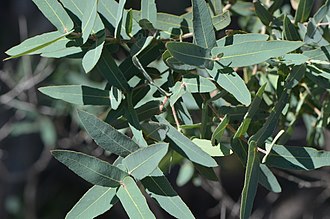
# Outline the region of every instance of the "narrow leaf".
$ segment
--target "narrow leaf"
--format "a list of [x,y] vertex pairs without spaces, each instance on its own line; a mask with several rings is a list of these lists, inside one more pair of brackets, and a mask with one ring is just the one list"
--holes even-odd
[[146,19],[153,24],[156,24],[157,22],[157,10],[155,0],[142,0],[141,3],[141,19]]
[[211,17],[209,9],[205,1],[197,0],[192,0],[193,18],[193,27],[194,41],[195,39],[197,45],[206,48],[212,49],[216,44],[215,32],[214,31]]
[[135,182],[133,178],[129,177],[124,178],[124,179],[122,184],[118,190],[116,194],[124,208],[126,212],[130,218],[139,219],[151,219],[155,218],[154,214],[151,212],[148,206],[145,198],[139,189]]
[[259,160],[257,151],[257,147],[256,143],[252,141],[249,146],[247,162],[245,176],[244,185],[242,193],[241,205],[240,216],[241,219],[248,219],[252,211],[253,204],[255,196],[257,191],[259,174]]
[[232,151],[228,148],[225,146],[221,144],[215,145],[217,146],[212,145],[211,141],[206,139],[201,139],[195,138],[191,141],[198,146],[205,152],[211,156],[213,157],[217,157],[226,156],[232,154]]
[[42,87],[38,89],[38,90],[44,94],[56,99],[60,99],[67,102],[74,104],[81,105],[107,105],[109,106],[111,104],[110,91],[104,90],[99,89],[82,85],[65,85],[61,86],[54,86]]
[[113,205],[117,198],[115,196],[116,192],[116,188],[112,188],[99,186],[94,186],[86,192],[83,196],[68,213],[65,218],[66,219],[89,218],[94,218],[102,214],[110,209]]
[[84,111],[78,111],[78,115],[80,119],[86,130],[99,146],[108,151],[116,154],[120,156],[124,157],[135,151],[139,149],[139,146],[135,142],[125,135],[121,133],[114,128],[108,124],[99,119],[95,116]]
[[306,71],[306,65],[304,64],[300,65],[297,65],[293,67],[290,73],[286,79],[285,87],[288,89],[291,89],[295,87],[300,81],[304,76]]
[[302,23],[306,21],[309,17],[311,11],[313,7],[314,0],[299,0],[299,4],[295,15],[295,23],[297,24],[298,22]]
[[326,61],[330,63],[330,45],[326,46],[322,46],[319,48],[312,50],[304,51],[303,54],[304,55],[308,57],[312,60],[315,60]]
[[165,138],[168,131],[168,127],[166,125],[151,121],[150,122],[146,122],[141,124],[142,129],[145,134],[145,138],[149,138],[153,139],[157,141],[163,141]]
[[236,67],[240,67],[252,65],[260,63],[265,61],[272,57],[276,57],[284,55],[287,53],[296,49],[303,45],[303,42],[293,41],[255,41],[253,42],[246,42],[229,46],[223,47],[217,47],[212,49],[212,55],[216,56],[219,54],[223,53],[223,57],[220,59],[220,63],[225,66]]
[[122,24],[122,20],[123,16],[124,8],[126,1],[127,0],[120,0],[119,3],[117,11],[116,23],[115,28],[115,35],[114,33],[115,38],[119,39],[120,37],[121,30]]
[[290,19],[286,16],[284,16],[283,25],[283,32],[284,38],[290,41],[299,41],[300,39],[299,33],[298,32],[295,26],[291,23]]
[[269,26],[270,22],[271,23],[273,19],[273,17],[267,9],[261,4],[259,0],[256,0],[254,3],[255,10],[256,14],[264,25]]
[[219,144],[223,134],[229,122],[229,117],[230,116],[226,115],[225,116],[223,119],[216,128],[212,134],[211,140],[212,144],[212,145],[216,145]]
[[61,162],[78,175],[87,181],[93,184],[102,186],[111,187],[116,187],[120,185],[122,181],[128,174],[116,167],[111,165],[108,163],[99,159],[79,152],[70,151],[66,150],[55,150],[51,153],[57,160]]
[[249,33],[247,34],[236,34],[227,36],[217,40],[217,46],[220,47],[228,46],[236,44],[248,42],[255,41],[266,41],[269,37],[269,36],[265,34],[253,33]]
[[216,86],[212,83],[210,79],[199,76],[194,76],[190,77],[184,77],[182,80],[182,84],[186,87],[188,92],[193,93],[207,93],[215,90],[216,88]]
[[98,0],[89,0],[91,1],[87,1],[85,6],[84,13],[82,19],[82,33],[83,43],[84,43],[88,40],[93,28],[97,15],[97,8]]
[[142,179],[147,176],[151,173],[157,168],[159,163],[161,160],[166,154],[168,150],[168,144],[162,143],[157,143],[159,144],[154,144],[144,148],[142,148],[132,153],[123,159],[122,163],[124,164],[129,174],[133,176],[135,178],[139,180]]
[[71,19],[60,3],[56,0],[33,0],[33,1],[37,6],[41,12],[45,15],[48,20],[56,27],[59,32],[63,33],[67,33],[73,29],[74,25],[73,21]]
[[159,116],[156,116],[157,120],[162,124],[163,124],[167,125],[169,129],[167,135],[173,142],[175,147],[174,149],[183,156],[194,162],[207,167],[213,167],[217,166],[217,164],[213,158],[201,149],[195,144],[191,142],[192,141],[178,131],[166,121],[163,117]]

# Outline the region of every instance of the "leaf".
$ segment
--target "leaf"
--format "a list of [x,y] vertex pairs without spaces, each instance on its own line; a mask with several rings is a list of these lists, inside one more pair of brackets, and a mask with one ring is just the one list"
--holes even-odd
[[[317,150],[311,147],[291,146],[286,146],[274,144],[269,154],[266,159],[265,164],[273,167],[285,169],[304,170],[311,170],[326,166],[330,166],[330,152],[321,150]],[[266,147],[270,145],[267,142]]]
[[215,32],[214,31],[211,17],[210,12],[207,5],[205,1],[196,0],[192,0],[193,18],[193,27],[194,41],[195,39],[197,45],[201,47],[212,49],[216,44]]
[[291,23],[290,19],[286,16],[284,16],[283,23],[283,32],[284,38],[290,41],[299,41],[300,39],[299,33],[298,32],[295,26]]
[[133,27],[133,11],[130,9],[127,13],[125,25],[126,33],[129,36],[131,36],[131,34]]
[[218,0],[212,0],[210,1],[209,2],[210,6],[215,15],[220,14],[221,14],[223,9],[222,2]]
[[94,186],[86,192],[83,196],[68,213],[65,218],[66,219],[89,218],[93,218],[98,216],[109,210],[113,205],[117,198],[115,196],[116,192],[116,188],[112,188],[99,186]]
[[312,50],[304,51],[303,54],[311,59],[311,61],[315,60],[326,61],[330,63],[330,45],[326,46],[322,46],[319,48]]
[[96,67],[101,74],[108,80],[109,84],[114,86],[124,92],[128,91],[130,88],[127,81],[122,72],[119,68],[111,55],[111,53],[105,48],[104,48],[101,56],[96,66]]
[[114,128],[108,124],[99,119],[95,116],[84,111],[78,111],[78,115],[80,119],[86,130],[99,146],[108,151],[116,154],[120,156],[125,157],[131,153],[139,149],[139,146],[135,142],[125,135],[121,133]]
[[124,179],[122,184],[118,190],[116,194],[124,208],[126,212],[130,218],[139,219],[151,219],[156,217],[153,214],[150,210],[148,206],[145,198],[139,189],[135,182],[133,178],[129,177],[124,178]]
[[59,32],[64,33],[64,34],[69,32],[73,29],[74,25],[73,21],[71,19],[62,6],[57,0],[33,0],[33,1],[48,20],[56,27]]
[[119,5],[118,5],[116,21],[115,30],[115,35],[114,33],[115,38],[119,39],[120,37],[121,30],[122,24],[122,20],[123,16],[124,8],[126,1],[127,0],[119,0]]
[[193,93],[207,93],[215,90],[216,88],[216,86],[212,83],[210,79],[199,76],[193,76],[189,77],[183,77],[182,82],[182,83],[186,88],[188,92]]
[[249,91],[243,80],[233,69],[226,67],[224,68],[217,63],[215,63],[214,67],[212,70],[208,70],[208,72],[217,83],[219,85],[224,89],[233,95],[238,101],[247,106],[250,105],[251,101],[251,96]]
[[198,146],[205,152],[211,156],[214,157],[226,156],[232,154],[232,152],[230,149],[223,145],[219,144],[215,146],[213,146],[210,140],[194,138],[192,141],[192,142]]
[[53,150],[52,154],[57,160],[61,162],[74,172],[79,176],[92,184],[109,187],[116,187],[120,185],[122,181],[128,174],[125,172],[114,166],[113,166],[106,162],[94,157],[78,152],[71,151],[67,150]]
[[276,11],[281,8],[283,4],[283,0],[274,0],[272,5],[269,7],[268,11],[273,15],[275,11]]
[[295,24],[299,23],[298,22],[302,23],[306,21],[307,21],[308,18],[313,7],[314,0],[299,0],[299,4],[295,15]]
[[195,66],[201,68],[205,68],[212,69],[213,65],[213,61],[211,58],[210,50],[190,43],[182,42],[167,42],[166,47],[172,56],[176,59],[186,64]]
[[151,175],[145,178],[141,181],[147,192],[164,210],[174,217],[182,219],[191,219],[195,218],[188,207],[176,192],[161,171],[157,168]]
[[230,116],[226,115],[225,116],[223,119],[216,128],[213,132],[212,135],[211,139],[212,145],[216,145],[219,144],[223,134],[229,122],[229,117]]
[[141,3],[141,20],[144,19],[146,19],[153,24],[157,23],[157,10],[155,0],[142,0]]
[[158,165],[161,160],[166,154],[168,150],[168,144],[164,143],[157,143],[159,144],[154,144],[144,148],[142,148],[132,153],[123,159],[122,163],[123,163],[127,170],[130,175],[139,180],[143,179],[144,178],[154,171],[158,166]]
[[187,158],[191,161],[207,167],[213,167],[217,166],[217,164],[214,159],[193,143],[188,138],[178,131],[172,126],[163,118],[160,116],[156,116],[157,120],[162,124],[163,124],[167,125],[169,129],[167,135],[173,142],[175,145],[174,151],[175,150],[183,156]]
[[288,66],[291,65],[299,65],[303,64],[309,60],[310,59],[306,56],[305,55],[292,53],[293,54],[287,54],[283,56],[283,60],[280,60],[280,62],[281,62]]
[[111,108],[115,110],[119,107],[121,103],[124,98],[124,96],[120,90],[115,87],[111,87],[110,94],[111,104]]
[[88,40],[93,28],[97,15],[97,10],[98,0],[91,0],[87,1],[85,6],[83,15],[82,20],[82,27],[81,27],[83,42],[84,43]]
[[313,19],[315,20],[315,23],[319,23],[320,22],[328,15],[329,15],[330,11],[330,1],[328,0],[317,10],[317,11],[314,15]]
[[88,0],[61,0],[61,2],[65,8],[66,8],[80,19],[81,22],[83,17],[85,6],[86,5]]
[[11,57],[4,59],[7,60],[17,58],[24,55],[31,54],[29,53],[37,54],[41,53],[41,49],[42,49],[50,45],[63,38],[67,35],[71,33],[70,32],[64,34],[58,31],[54,31],[54,32],[45,33],[40,35],[35,36],[24,41],[18,45],[6,51],[5,53]]
[[212,22],[214,26],[215,30],[217,30],[218,31],[223,29],[230,25],[231,21],[230,11],[226,11],[224,12],[223,13],[216,16],[212,17]]
[[257,147],[256,142],[252,141],[249,145],[248,155],[245,176],[244,185],[242,193],[241,203],[240,218],[243,219],[248,219],[252,211],[253,204],[257,189],[258,185],[259,172],[258,167],[259,169],[259,160],[257,152]]
[[111,104],[111,100],[109,91],[99,89],[82,85],[63,85],[61,86],[54,86],[42,87],[38,89],[38,90],[44,94],[56,99],[60,99],[67,102],[74,104],[81,105],[109,105]]
[[176,185],[179,187],[181,187],[188,183],[192,178],[195,172],[193,164],[189,161],[186,160],[183,164],[181,164],[178,174],[176,178]]
[[266,34],[253,33],[250,33],[246,34],[236,34],[224,37],[218,40],[217,41],[217,47],[222,47],[237,44],[248,42],[259,41],[265,41],[270,37]]
[[256,14],[260,19],[263,24],[267,26],[269,26],[269,24],[273,21],[273,17],[267,9],[261,4],[259,0],[255,0],[257,1],[254,1],[254,5]]
[[295,87],[300,81],[304,76],[306,71],[306,65],[304,64],[300,65],[295,65],[292,69],[290,73],[286,79],[285,87],[288,89],[291,89]]
[[168,131],[168,127],[166,125],[151,121],[147,122],[145,122],[141,124],[142,129],[145,134],[145,139],[149,138],[153,139],[157,141],[164,141],[165,138]]
[[296,49],[303,45],[303,42],[293,41],[256,41],[252,42],[246,42],[229,46],[221,47],[217,47],[212,49],[212,56],[216,56],[222,52],[224,57],[220,58],[220,63],[225,66],[236,67],[240,67],[252,65],[260,63],[265,61],[272,57],[276,57],[284,55],[287,53]]

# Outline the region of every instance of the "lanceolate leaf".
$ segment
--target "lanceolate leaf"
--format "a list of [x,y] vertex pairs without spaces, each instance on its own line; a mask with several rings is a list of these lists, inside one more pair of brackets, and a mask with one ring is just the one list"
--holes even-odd
[[71,31],[73,29],[74,25],[71,19],[62,6],[57,0],[33,0],[33,1],[37,6],[40,10],[55,27],[57,28],[59,32],[63,33],[67,33]]
[[247,34],[237,34],[224,37],[218,40],[217,41],[217,46],[220,47],[229,46],[235,44],[254,41],[266,41],[269,37],[269,36],[265,34],[253,33],[249,33]]
[[223,13],[222,12],[222,7],[223,9],[222,2],[218,0],[212,0],[208,2],[212,3],[211,4],[213,9],[213,11],[215,15]]
[[155,2],[155,0],[142,0],[141,3],[141,19],[146,19],[153,24],[156,24],[157,20],[157,10]]
[[229,117],[227,114],[223,119],[218,125],[216,129],[214,131],[211,138],[212,145],[216,145],[221,142],[220,141],[225,130],[229,122]]
[[122,162],[125,167],[130,175],[139,180],[142,179],[147,176],[157,168],[159,163],[163,157],[164,157],[168,150],[168,144],[162,143],[158,143],[138,150],[125,157]]
[[154,214],[151,212],[148,206],[145,198],[136,184],[133,178],[129,177],[124,178],[124,179],[122,184],[118,190],[116,194],[124,208],[126,212],[130,218],[139,219],[151,219],[155,218]]
[[166,44],[166,46],[171,55],[176,59],[186,64],[196,66],[201,68],[205,68],[212,69],[213,65],[213,61],[211,58],[210,50],[190,43],[180,42],[170,42]]
[[191,219],[195,218],[190,210],[177,193],[176,193],[167,179],[158,168],[151,174],[152,175],[145,178],[141,181],[147,192],[164,210],[173,216],[177,218],[187,219]]
[[211,141],[206,139],[201,139],[195,138],[191,141],[198,146],[204,151],[211,156],[214,157],[226,156],[232,154],[232,151],[228,148],[225,146],[221,144],[215,145],[217,146],[212,145]]
[[83,43],[85,43],[88,39],[92,31],[97,15],[97,10],[98,0],[90,0],[88,1],[87,1],[84,9],[84,13],[82,19],[82,33]]
[[326,46],[323,46],[317,49],[306,51],[303,52],[303,55],[307,56],[312,60],[328,61],[330,64],[330,55],[329,57],[330,51],[330,45]]
[[146,122],[141,124],[142,129],[145,134],[145,138],[149,138],[153,139],[157,141],[163,141],[165,138],[168,131],[168,127],[166,125],[150,121],[151,122]]
[[291,89],[295,87],[300,81],[304,76],[306,71],[306,65],[304,64],[300,65],[297,65],[293,67],[290,73],[286,79],[285,87],[288,89]]
[[297,24],[299,22],[301,23],[307,21],[308,18],[313,7],[314,0],[300,0],[299,3],[298,8],[295,15],[295,23]]
[[110,91],[104,90],[99,89],[82,85],[64,85],[62,86],[52,86],[39,88],[39,91],[53,98],[62,100],[73,104],[84,105],[111,105]]
[[125,135],[121,133],[114,128],[108,124],[99,119],[95,116],[86,112],[82,111],[78,111],[79,117],[86,130],[99,146],[108,151],[116,154],[122,157],[125,157],[131,153],[139,149],[139,146],[135,142]]
[[266,159],[265,164],[274,167],[285,169],[307,170],[311,170],[326,166],[330,166],[330,152],[321,150],[321,151],[315,149],[310,147],[306,147],[286,146],[274,144],[269,154]]
[[258,0],[254,2],[255,10],[257,15],[260,19],[263,24],[267,26],[272,22],[273,18],[269,11],[258,1]]
[[256,143],[252,141],[249,145],[247,163],[245,175],[244,186],[242,193],[241,203],[240,218],[243,219],[248,219],[252,211],[253,204],[257,189],[258,185],[259,171],[259,164],[260,164],[257,151],[257,147]]
[[218,84],[224,89],[230,93],[240,102],[245,105],[250,105],[251,101],[251,96],[249,91],[243,80],[232,68],[226,67],[224,68],[217,63],[215,63],[214,67],[212,70],[208,70],[208,72],[217,83]]
[[202,47],[212,49],[216,44],[215,32],[214,31],[211,17],[209,9],[205,1],[196,0],[192,0],[193,16],[193,29],[194,39],[196,42],[196,44]]
[[4,60],[8,60],[13,58],[17,58],[24,55],[31,54],[29,53],[37,54],[41,53],[41,49],[42,49],[50,45],[63,38],[67,35],[71,33],[69,32],[64,34],[58,31],[54,31],[54,32],[45,33],[28,39],[24,41],[20,44],[6,51],[6,55],[12,56]]
[[124,8],[126,1],[127,0],[120,0],[119,3],[117,11],[116,24],[115,28],[115,32],[114,36],[119,39],[120,37],[121,30],[122,24],[122,20],[123,16]]
[[52,153],[54,157],[65,165],[79,176],[91,183],[97,185],[109,187],[116,187],[120,185],[124,177],[128,175],[127,173],[114,166],[113,166],[106,162],[94,157],[78,152],[71,151],[65,150],[53,150]]
[[83,196],[68,213],[65,218],[66,219],[89,218],[94,218],[102,214],[110,209],[117,200],[115,196],[116,192],[116,188],[98,186],[94,186],[86,192]]
[[174,149],[183,156],[194,162],[207,167],[213,167],[217,166],[217,164],[214,159],[193,143],[188,138],[178,131],[166,121],[163,117],[159,116],[156,116],[156,117],[160,123],[167,125],[169,128],[167,135],[173,142],[175,144],[175,148]]
[[220,63],[225,66],[236,67],[240,67],[252,65],[260,63],[265,61],[272,57],[276,57],[284,55],[287,53],[296,49],[303,45],[303,42],[283,41],[256,41],[252,42],[246,42],[229,46],[223,47],[217,47],[212,49],[212,55],[215,56],[222,53],[224,57],[220,58]]
[[300,39],[300,37],[298,31],[297,31],[295,26],[291,23],[290,19],[286,16],[284,16],[283,25],[283,34],[285,38],[286,39],[290,41],[299,41]]
[[185,86],[190,93],[205,93],[213,91],[217,88],[216,87],[213,82],[210,81],[212,80],[199,76],[196,76],[192,77],[184,77],[182,80],[183,85]]

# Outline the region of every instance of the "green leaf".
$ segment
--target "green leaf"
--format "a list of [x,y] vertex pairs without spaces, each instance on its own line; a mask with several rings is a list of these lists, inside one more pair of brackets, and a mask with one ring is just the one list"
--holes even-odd
[[272,14],[274,14],[275,11],[279,9],[283,6],[283,0],[274,0],[272,5],[269,7],[268,11]]
[[117,199],[115,196],[116,192],[116,188],[112,188],[99,186],[94,186],[86,192],[82,197],[68,213],[65,218],[66,219],[89,218],[93,218],[98,216],[109,210]]
[[[326,166],[330,166],[330,151],[317,150],[311,147],[291,146],[286,146],[274,144],[269,154],[266,159],[265,164],[273,167],[285,169],[304,170],[311,170]],[[266,147],[270,147],[268,143],[266,143]]]
[[188,92],[193,93],[207,93],[215,90],[216,88],[216,86],[211,81],[209,78],[205,78],[200,76],[190,76],[188,77],[183,77],[182,82],[182,83],[186,88]]
[[299,4],[295,15],[295,24],[299,23],[298,22],[302,23],[306,21],[307,21],[308,18],[313,7],[314,0],[299,0]]
[[60,3],[56,0],[33,0],[33,1],[48,20],[56,27],[59,32],[63,33],[67,33],[71,31],[73,29],[74,25],[73,21],[71,19]]
[[330,56],[329,58],[330,50],[330,45],[326,46],[322,46],[319,48],[312,50],[304,51],[303,54],[311,59],[311,61],[315,60],[326,61],[330,63]]
[[54,86],[42,87],[38,89],[38,90],[44,94],[56,99],[60,99],[67,102],[74,104],[81,105],[111,105],[111,102],[110,91],[104,90],[99,89],[82,85],[63,85],[61,86]]
[[250,33],[246,34],[236,34],[224,37],[218,40],[217,41],[217,47],[222,47],[236,44],[248,42],[257,41],[265,41],[270,37],[266,34],[253,33]]
[[88,0],[61,0],[61,2],[65,8],[66,8],[80,19],[81,22],[83,17],[85,6],[86,5]]
[[303,64],[309,60],[310,59],[306,56],[301,54],[294,53],[290,53],[292,54],[288,54],[284,55],[282,60],[279,61],[281,62],[288,66],[291,65],[299,65]]
[[217,30],[218,31],[223,29],[230,25],[231,21],[230,11],[226,11],[224,12],[223,13],[216,16],[212,17],[212,22],[214,26],[215,30]]
[[157,22],[157,10],[155,0],[142,0],[141,3],[141,20],[144,19],[146,19],[153,24],[156,24]]
[[88,40],[94,26],[95,21],[97,16],[97,10],[98,0],[89,0],[91,1],[87,1],[85,6],[83,15],[82,20],[82,27],[81,27],[83,42],[84,43]]
[[126,1],[127,0],[119,0],[119,5],[118,5],[116,21],[115,30],[115,35],[114,33],[115,38],[119,39],[120,37],[121,30],[122,24],[122,20],[123,16],[124,8]]
[[295,87],[300,81],[304,76],[306,71],[306,65],[304,64],[300,65],[297,65],[293,67],[290,73],[286,79],[285,87],[288,89],[291,89]]
[[148,206],[145,198],[136,184],[133,178],[129,177],[124,178],[124,179],[122,184],[118,190],[116,194],[124,208],[129,217],[133,219],[151,219],[155,218],[154,214],[151,212]]
[[226,66],[235,67],[240,67],[252,65],[260,63],[265,61],[272,57],[276,57],[284,55],[287,53],[296,49],[303,45],[303,42],[291,41],[255,41],[253,42],[246,42],[229,46],[221,47],[217,47],[212,49],[212,56],[216,56],[219,54],[223,53],[223,57],[219,61],[222,65]]
[[110,94],[111,104],[111,108],[115,110],[119,107],[121,103],[124,98],[124,96],[120,90],[115,87],[111,87]]
[[252,211],[253,204],[255,196],[257,191],[259,174],[259,161],[256,142],[252,141],[249,145],[248,155],[245,176],[244,185],[242,193],[241,203],[240,218],[243,219],[248,219]]
[[249,91],[245,83],[241,77],[231,68],[226,67],[224,68],[217,63],[215,63],[214,67],[212,70],[208,70],[208,72],[217,83],[219,85],[224,89],[233,95],[238,101],[247,106],[250,105],[251,101],[251,96]]
[[131,36],[131,34],[133,27],[133,11],[130,9],[127,13],[125,25],[126,33],[129,36]]
[[101,72],[104,77],[108,80],[109,84],[114,86],[125,92],[131,89],[127,81],[122,72],[117,65],[108,49],[104,48],[101,56],[96,66],[96,67],[100,73]]
[[217,164],[214,159],[201,149],[195,144],[191,142],[192,141],[178,131],[166,121],[163,117],[159,116],[156,116],[157,120],[162,124],[163,124],[167,125],[169,129],[167,135],[173,142],[175,147],[174,149],[183,156],[187,158],[191,161],[207,167],[213,167],[217,166]]
[[191,219],[195,218],[188,207],[172,187],[171,185],[161,171],[157,168],[151,175],[145,178],[141,181],[147,192],[164,210],[174,217],[182,219]]
[[210,0],[212,1],[208,1],[212,10],[214,14],[214,15],[221,14],[223,9],[222,2],[218,0]]
[[195,39],[197,45],[201,47],[212,49],[216,44],[215,32],[214,31],[211,17],[209,9],[205,1],[197,0],[192,0],[193,18],[193,27],[194,41]]
[[176,178],[176,185],[179,187],[181,187],[185,185],[191,180],[194,175],[195,171],[193,164],[189,161],[187,160],[182,163],[184,164],[181,164],[178,174]]
[[225,146],[221,144],[215,145],[217,146],[212,145],[211,141],[206,139],[201,139],[195,138],[191,141],[198,146],[205,152],[211,156],[213,157],[217,157],[226,156],[232,154],[232,151],[228,148]]
[[135,151],[139,149],[139,147],[135,142],[125,135],[121,133],[114,128],[108,124],[99,119],[95,116],[84,111],[78,111],[78,115],[80,119],[86,130],[99,146],[108,151],[116,154],[122,157],[125,157]]
[[283,25],[283,32],[284,38],[290,41],[299,41],[300,39],[299,33],[298,32],[295,26],[291,23],[290,19],[286,16],[284,16]]
[[167,42],[166,46],[171,55],[176,59],[186,64],[194,66],[201,68],[205,68],[212,69],[213,65],[213,61],[211,58],[210,50],[190,43],[182,42]]
[[261,4],[259,0],[255,1],[254,0],[254,5],[256,14],[260,19],[263,24],[267,26],[269,26],[269,24],[273,21],[273,17],[267,9]]
[[18,45],[6,51],[5,53],[11,57],[4,59],[7,60],[14,58],[17,58],[21,56],[33,53],[33,54],[37,54],[41,53],[42,49],[50,45],[63,38],[67,35],[71,33],[70,32],[64,34],[58,31],[54,31],[54,32],[45,33],[40,35],[35,36],[24,41]]
[[111,165],[108,163],[99,159],[79,152],[70,151],[66,150],[53,150],[52,154],[57,160],[61,162],[74,172],[79,176],[92,184],[109,187],[116,187],[120,185],[122,181],[128,174],[116,167]]
[[157,141],[163,141],[165,138],[168,131],[168,127],[166,125],[151,121],[147,122],[145,122],[141,124],[142,129],[145,134],[145,139],[149,138],[153,139]]
[[226,115],[225,116],[223,119],[216,128],[213,132],[212,135],[211,139],[212,145],[215,145],[219,144],[223,134],[226,128],[229,123],[229,117],[230,116]]
[[330,1],[328,0],[318,9],[318,10],[314,15],[314,17],[313,17],[315,21],[315,23],[318,23],[322,21],[326,16],[330,14]]
[[158,165],[161,160],[166,154],[168,150],[168,144],[164,143],[157,143],[159,144],[154,144],[144,148],[142,148],[132,153],[123,159],[122,163],[124,164],[129,174],[131,175],[138,180],[140,180],[144,178],[154,171],[158,166]]

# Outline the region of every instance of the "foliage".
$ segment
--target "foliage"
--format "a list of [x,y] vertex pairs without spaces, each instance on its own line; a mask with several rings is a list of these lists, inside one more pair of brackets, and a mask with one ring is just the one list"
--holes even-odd
[[[191,211],[173,189],[165,176],[170,165],[191,162],[201,175],[210,180],[218,180],[213,168],[219,166],[216,157],[235,154],[246,168],[244,184],[241,201],[241,218],[248,218],[252,211],[254,198],[259,184],[274,192],[280,192],[281,188],[275,176],[269,168],[309,170],[329,165],[330,152],[317,150],[311,147],[296,147],[285,145],[293,133],[296,124],[302,117],[308,130],[306,140],[312,146],[322,147],[324,143],[323,130],[330,127],[330,90],[329,1],[325,2],[314,15],[310,17],[312,0],[301,0],[295,12],[295,17],[291,16],[279,0],[274,0],[271,5],[258,1],[251,3],[239,1],[224,6],[218,1],[192,0],[192,9],[181,16],[157,12],[155,1],[141,0],[141,11],[124,8],[126,0],[101,0],[36,0],[32,1],[58,30],[33,37],[8,50],[9,59],[36,54],[50,58],[69,58],[82,59],[82,65],[86,73],[102,75],[107,83],[103,89],[82,84],[43,87],[39,89],[44,94],[73,104],[99,106],[96,111],[88,107],[90,112],[97,112],[99,117],[79,109],[78,114],[81,124],[98,145],[106,151],[119,157],[111,164],[92,156],[70,150],[52,150],[53,156],[81,177],[94,185],[77,203],[68,214],[66,218],[93,218],[108,210],[120,200],[130,218],[155,218],[143,195],[149,195],[168,213],[178,218],[193,218]],[[237,18],[242,30],[227,30],[225,36],[220,37],[233,17]]]

